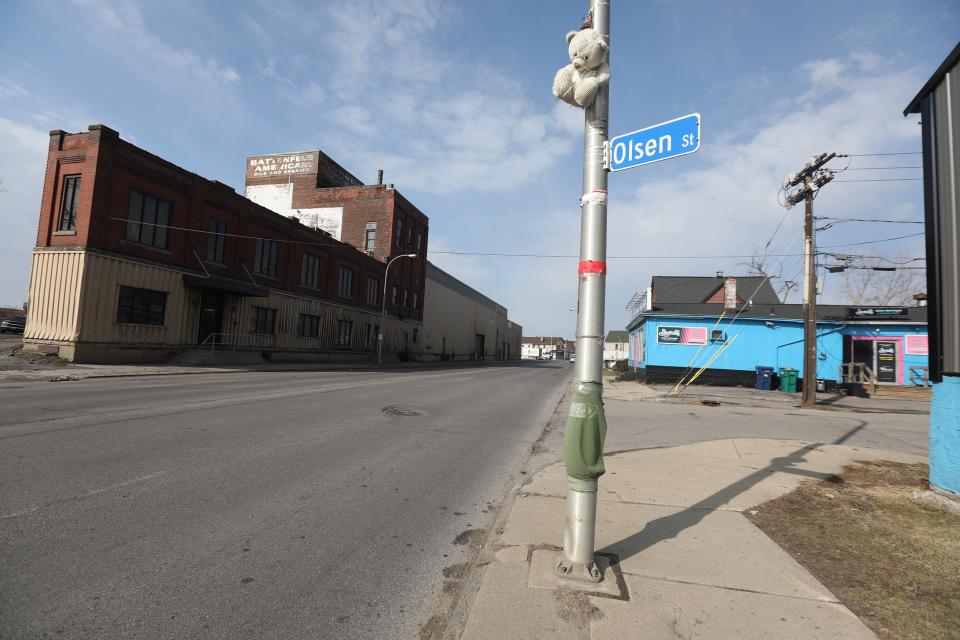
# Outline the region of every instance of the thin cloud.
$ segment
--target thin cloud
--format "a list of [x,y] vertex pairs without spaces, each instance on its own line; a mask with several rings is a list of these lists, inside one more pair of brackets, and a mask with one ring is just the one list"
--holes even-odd
[[241,79],[239,73],[230,66],[221,64],[213,57],[204,57],[188,49],[176,48],[168,44],[151,32],[142,13],[138,7],[128,0],[108,3],[104,0],[71,0],[75,4],[93,13],[95,24],[102,30],[109,32],[110,38],[123,44],[125,55],[136,53],[151,62],[169,65],[199,75],[207,80],[223,84],[229,84],[237,82]]
[[47,133],[25,124],[0,117],[0,147],[4,152],[0,157],[0,178],[3,184],[0,193],[0,223],[4,232],[0,235],[0,306],[18,306],[26,301],[31,249],[35,244],[45,162],[49,137]]

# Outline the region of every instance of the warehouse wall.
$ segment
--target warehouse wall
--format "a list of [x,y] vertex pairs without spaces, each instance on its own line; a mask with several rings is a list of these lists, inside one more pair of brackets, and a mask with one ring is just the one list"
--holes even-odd
[[[432,264],[427,264],[422,345],[419,345],[419,356],[423,358],[454,359],[519,359],[521,354],[521,341],[522,327],[510,321],[507,316],[507,309]],[[484,354],[476,353],[476,337],[479,333],[484,336]]]

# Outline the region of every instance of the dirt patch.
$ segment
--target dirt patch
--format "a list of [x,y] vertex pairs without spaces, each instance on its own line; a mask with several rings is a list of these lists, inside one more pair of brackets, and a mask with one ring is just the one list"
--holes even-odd
[[469,565],[467,562],[463,562],[450,565],[444,568],[442,571],[444,578],[457,579],[461,578],[464,572]]
[[454,540],[454,543],[458,545],[466,545],[472,547],[480,547],[486,534],[486,531],[481,529],[468,529],[459,534]]
[[10,371],[21,370],[39,370],[59,368],[70,366],[69,362],[61,359],[56,355],[24,350],[21,346],[0,350],[0,370]]
[[584,625],[594,620],[598,620],[603,617],[601,610],[592,604],[588,596],[583,592],[559,588],[554,591],[554,600],[557,606],[560,618],[566,622],[572,622]]
[[812,573],[882,639],[927,640],[955,639],[960,618],[960,517],[911,500],[915,490],[927,489],[928,465],[885,462],[857,462],[826,482],[805,483],[793,492],[749,512],[752,521]]

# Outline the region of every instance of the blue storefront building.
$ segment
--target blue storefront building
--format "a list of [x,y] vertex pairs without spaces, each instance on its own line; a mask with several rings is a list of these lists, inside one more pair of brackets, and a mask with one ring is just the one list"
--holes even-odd
[[[694,383],[753,386],[757,367],[795,370],[799,379],[803,378],[803,309],[801,304],[782,304],[766,279],[753,277],[737,278],[719,276],[714,278],[657,276],[632,307],[634,317],[629,323],[629,364],[639,378],[651,384],[670,384],[697,376]],[[843,384],[864,383],[895,386],[926,386],[928,369],[926,307],[915,306],[897,307],[873,307],[841,305],[817,305],[817,379],[829,390]]]

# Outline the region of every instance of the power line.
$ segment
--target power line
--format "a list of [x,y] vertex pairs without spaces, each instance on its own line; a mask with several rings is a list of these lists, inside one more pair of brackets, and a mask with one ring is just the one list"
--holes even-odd
[[824,265],[828,270],[832,269],[831,273],[835,273],[844,270],[870,270],[883,272],[903,270],[926,270],[926,267],[906,267],[908,266],[890,267],[862,266],[848,265]]
[[836,223],[853,222],[876,223],[914,224],[924,224],[924,221],[909,221],[901,220],[879,219],[842,218],[841,217],[819,216],[815,216],[815,219],[820,220],[830,220]]
[[894,152],[878,153],[856,154],[837,154],[837,157],[868,157],[887,156],[910,155],[918,155],[924,153],[921,151],[916,151],[912,152]]
[[[545,254],[523,253],[489,252],[454,251],[440,251],[428,250],[432,254],[502,257],[517,257],[547,259],[555,258],[559,259],[580,258],[575,254]],[[734,259],[753,258],[756,254],[742,254],[740,255],[631,255],[607,256],[607,260],[616,259],[654,259],[658,260],[681,259]],[[767,254],[767,258],[795,257],[803,254],[792,253],[790,254]]]
[[[123,219],[115,217],[109,217],[108,220],[118,221],[127,224],[135,224],[164,229],[189,232],[210,235],[243,239],[267,239],[277,243],[328,247],[333,248],[348,248],[356,250],[356,247],[347,243],[337,241],[330,243],[271,238],[267,238],[263,236],[255,236],[217,232],[213,231],[153,223]],[[319,230],[306,227],[314,232]]]
[[882,179],[863,179],[841,180],[836,180],[833,182],[842,183],[867,182],[880,182],[903,181],[922,181],[924,178],[884,178]]
[[903,239],[924,235],[924,232],[919,232],[917,233],[894,237],[867,241],[842,244],[825,246],[820,248],[826,249],[871,244],[879,243]]
[[[427,253],[432,254],[501,257],[521,257],[541,259],[566,259],[579,258],[578,254],[549,254],[493,252],[453,251],[434,250],[429,249]],[[630,255],[610,256],[606,259],[643,259],[660,260],[683,259],[734,259],[753,258],[754,254],[741,254],[737,255]],[[244,239],[256,239],[262,237],[246,235],[214,232],[208,230],[134,221],[113,217],[107,218],[127,224],[137,224],[160,228]],[[344,242],[328,243],[269,238],[270,240],[283,244],[292,244],[358,250],[354,246]],[[799,253],[785,253],[781,254],[768,254],[766,258],[785,258],[803,256]],[[849,257],[878,257],[852,255]]]
[[881,167],[849,167],[843,170],[861,171],[868,170],[887,170],[910,169],[921,169],[924,167],[921,165],[913,165],[909,166],[903,166]]
[[820,252],[819,255],[827,256],[842,261],[848,261],[852,259],[868,259],[879,260],[891,264],[898,265],[898,266],[920,261],[925,261],[926,257],[918,257],[910,258],[904,257],[900,260],[893,260],[883,256],[867,254],[851,254],[828,252]]

